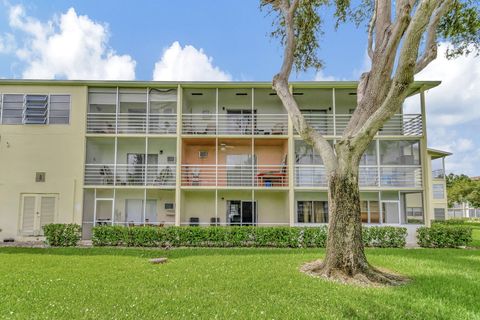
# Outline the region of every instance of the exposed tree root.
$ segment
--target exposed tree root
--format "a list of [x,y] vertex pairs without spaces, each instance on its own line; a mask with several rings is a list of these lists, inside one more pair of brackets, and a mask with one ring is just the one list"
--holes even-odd
[[411,281],[407,278],[387,270],[380,270],[371,266],[366,267],[352,275],[346,273],[342,270],[335,268],[328,268],[320,259],[315,261],[306,263],[300,268],[300,271],[314,277],[318,277],[345,284],[350,284],[360,286],[370,287],[393,286],[403,285]]

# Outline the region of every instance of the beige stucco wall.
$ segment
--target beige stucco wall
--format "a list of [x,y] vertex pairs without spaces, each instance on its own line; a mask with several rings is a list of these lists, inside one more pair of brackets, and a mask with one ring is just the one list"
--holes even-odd
[[[80,86],[5,86],[0,86],[0,93],[63,94],[71,94],[70,125],[0,125],[0,230],[0,241],[6,238],[19,238],[20,206],[20,199],[22,194],[31,193],[46,193],[58,195],[57,214],[54,221],[64,223],[80,223],[82,215],[84,146],[85,142],[85,117],[87,100],[86,87]],[[35,172],[46,172],[46,183],[35,182]]]

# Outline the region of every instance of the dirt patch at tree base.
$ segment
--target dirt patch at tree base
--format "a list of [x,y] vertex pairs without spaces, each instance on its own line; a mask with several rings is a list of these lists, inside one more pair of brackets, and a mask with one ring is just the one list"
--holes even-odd
[[322,260],[317,260],[305,263],[300,268],[300,272],[304,273],[312,277],[319,278],[338,283],[363,287],[383,287],[404,285],[410,282],[411,280],[404,276],[383,268],[376,268],[370,267],[363,272],[359,272],[354,275],[349,275],[342,271],[337,269],[332,269],[326,270]]

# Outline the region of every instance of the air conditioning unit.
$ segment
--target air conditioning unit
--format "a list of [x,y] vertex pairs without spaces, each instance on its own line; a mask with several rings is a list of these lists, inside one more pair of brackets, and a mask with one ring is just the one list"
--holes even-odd
[[199,151],[199,158],[202,159],[206,159],[208,156],[208,151],[202,150],[204,151]]
[[176,157],[174,156],[167,156],[166,160],[167,164],[175,164],[176,162]]
[[166,203],[164,204],[164,208],[166,211],[170,211],[171,212],[175,210],[175,206],[174,203]]

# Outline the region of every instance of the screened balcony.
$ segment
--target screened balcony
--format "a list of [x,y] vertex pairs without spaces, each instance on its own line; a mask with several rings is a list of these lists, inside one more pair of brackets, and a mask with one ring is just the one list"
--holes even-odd
[[85,168],[84,184],[87,186],[102,186],[106,185],[115,186],[145,186],[174,187],[176,182],[176,144],[175,139],[149,138],[147,142],[144,138],[118,138],[115,146],[115,139],[111,138],[105,138],[89,137],[87,140],[87,156]]
[[[360,187],[369,188],[419,188],[423,187],[422,168],[420,164],[419,141],[413,140],[374,140],[367,149],[361,159],[359,170],[359,183]],[[315,150],[301,140],[295,140],[295,187],[316,187],[327,188],[327,175],[320,156]]]
[[[294,96],[305,119],[312,127],[324,135],[331,136],[341,136],[346,128],[357,105],[355,89],[328,89],[294,88]],[[407,114],[402,110],[388,121],[378,133],[379,136],[421,136],[423,131],[421,114]]]
[[258,135],[262,136],[269,135],[284,135],[288,134],[288,116],[284,110],[283,106],[274,92],[269,89],[251,89],[239,88],[237,89],[188,89],[184,90],[182,118],[183,134],[194,135]]
[[283,139],[268,140],[258,139],[253,142],[249,139],[219,139],[217,146],[214,139],[192,139],[184,139],[181,173],[181,186],[192,187],[288,187],[287,140]]
[[177,118],[176,112],[177,106],[177,89],[158,89],[146,88],[142,89],[108,88],[89,88],[89,104],[87,116],[87,133],[94,134],[176,134]]

